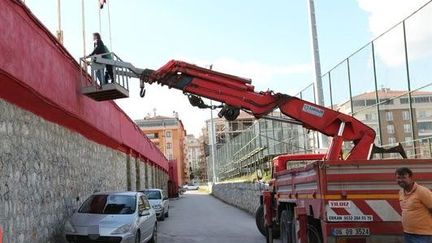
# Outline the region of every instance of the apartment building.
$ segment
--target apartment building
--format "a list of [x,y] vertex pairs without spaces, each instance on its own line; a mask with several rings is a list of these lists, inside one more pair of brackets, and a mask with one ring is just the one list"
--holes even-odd
[[175,159],[177,162],[177,170],[179,182],[179,185],[183,185],[184,183],[189,181],[189,168],[185,150],[186,152],[186,146],[185,142],[186,136],[186,131],[181,120],[179,119],[176,113],[173,117],[159,116],[154,116],[152,117],[148,116],[141,120],[137,120],[135,121],[140,128],[147,136],[157,146],[166,157],[167,159],[171,160]]

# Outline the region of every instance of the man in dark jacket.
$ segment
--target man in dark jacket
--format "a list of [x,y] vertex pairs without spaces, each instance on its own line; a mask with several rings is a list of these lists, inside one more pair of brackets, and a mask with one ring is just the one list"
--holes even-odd
[[[106,53],[110,53],[108,49],[104,44],[99,33],[93,33],[94,44],[94,48],[93,52],[88,55],[87,57],[94,55]],[[112,65],[106,65],[106,72],[104,78],[104,80],[102,80],[102,74],[99,69],[96,73],[96,74],[100,82],[103,82],[100,84],[104,84],[108,83],[108,79],[111,79],[111,82],[115,81],[114,80],[113,69]],[[103,58],[112,59],[112,58],[111,54],[107,54],[102,56]]]

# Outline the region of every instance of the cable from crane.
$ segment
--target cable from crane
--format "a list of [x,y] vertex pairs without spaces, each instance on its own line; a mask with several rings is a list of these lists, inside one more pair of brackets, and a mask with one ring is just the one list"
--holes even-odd
[[110,1],[108,1],[106,2],[107,6],[108,14],[109,35],[110,46],[110,50],[113,51],[112,44],[111,26],[110,8]]

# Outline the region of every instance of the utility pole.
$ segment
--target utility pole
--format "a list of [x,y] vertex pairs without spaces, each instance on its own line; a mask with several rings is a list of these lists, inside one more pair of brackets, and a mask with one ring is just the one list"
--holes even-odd
[[[213,177],[212,181],[214,185],[215,181],[216,183],[216,179],[215,162],[215,145],[216,141],[214,127],[213,113],[213,109],[209,109],[211,110],[211,148],[212,167]],[[210,100],[210,106],[214,106],[212,104],[212,100]],[[212,70],[213,64],[212,66],[211,64],[209,69]]]
[[316,99],[318,105],[323,106],[324,104],[324,98],[322,85],[321,72],[320,60],[318,42],[317,32],[316,21],[315,15],[314,0],[306,0],[308,4],[309,21],[311,34],[311,42],[313,50],[312,50],[314,65],[315,87],[316,87],[315,92]]
[[[309,18],[310,30],[311,42],[312,46],[312,50],[314,65],[314,74],[315,78],[314,82],[315,86],[314,92],[316,101],[317,104],[321,106],[325,106],[324,102],[324,98],[322,82],[320,60],[318,43],[317,30],[315,14],[314,0],[307,0]],[[318,148],[328,147],[328,142],[326,137],[322,134],[318,134],[317,142]]]
[[85,38],[86,40],[85,31],[85,15],[84,0],[82,0],[82,22],[83,38],[83,57],[87,56],[86,55],[86,43]]
[[63,32],[61,28],[61,0],[57,0],[57,5],[58,9],[57,7],[58,21],[58,29],[56,35],[57,33],[57,38],[60,43],[63,44]]

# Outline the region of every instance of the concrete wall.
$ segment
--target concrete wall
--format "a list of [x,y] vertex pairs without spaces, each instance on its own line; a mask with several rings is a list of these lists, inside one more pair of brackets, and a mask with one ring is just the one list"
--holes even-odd
[[212,195],[227,203],[237,207],[246,211],[254,215],[256,210],[259,205],[259,198],[263,189],[263,185],[256,183],[219,183],[212,186]]
[[10,243],[32,242],[51,243],[63,242],[62,233],[64,222],[80,204],[91,194],[96,191],[111,191],[126,190],[130,181],[131,189],[135,189],[137,184],[136,179],[140,180],[139,185],[146,185],[145,170],[149,166],[139,161],[139,172],[140,176],[136,177],[136,159],[131,156],[128,170],[128,156],[123,153],[95,143],[76,133],[63,127],[42,119],[32,113],[23,110],[0,99],[0,226],[4,231],[3,242]]

